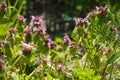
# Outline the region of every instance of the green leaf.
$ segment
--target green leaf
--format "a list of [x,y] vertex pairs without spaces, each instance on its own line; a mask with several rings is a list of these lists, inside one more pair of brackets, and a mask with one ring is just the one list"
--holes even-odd
[[53,78],[49,73],[45,73],[47,74],[47,79],[49,80],[53,80]]
[[110,64],[116,61],[120,56],[120,52],[118,52],[114,54],[108,59],[107,64]]
[[19,80],[19,79],[18,75],[13,72],[12,74],[13,80]]
[[101,65],[100,58],[99,56],[95,55],[93,60],[96,68],[99,69],[100,69]]

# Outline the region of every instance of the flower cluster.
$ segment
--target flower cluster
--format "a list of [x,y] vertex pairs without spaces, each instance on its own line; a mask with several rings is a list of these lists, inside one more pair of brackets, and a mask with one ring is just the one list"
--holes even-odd
[[51,40],[49,35],[47,35],[46,37],[45,35],[44,41],[44,45],[46,45],[50,48],[55,49],[56,45],[56,43],[55,42]]
[[96,11],[99,13],[97,14],[105,13],[107,9],[108,6],[106,4],[103,8],[103,6],[98,7],[97,5],[96,7]]
[[38,16],[32,16],[31,22],[33,25],[40,26],[42,21],[42,19]]
[[32,48],[33,47],[29,44],[22,42],[22,50],[24,54],[29,54],[31,52]]
[[57,64],[57,70],[62,72],[63,71],[64,71],[66,67],[61,64]]
[[78,24],[84,24],[82,23],[88,24],[89,23],[88,18],[76,18],[74,19],[77,25]]
[[110,48],[104,44],[103,43],[100,47],[100,52],[103,54],[109,53],[108,52]]
[[32,29],[28,26],[26,26],[24,30],[24,36],[26,37],[31,35],[32,33]]
[[17,29],[13,27],[10,27],[8,30],[10,34],[15,33]]
[[68,48],[70,48],[74,46],[75,44],[75,42],[71,40],[69,36],[67,35],[66,34],[63,38],[63,44],[67,44],[68,46]]
[[19,15],[18,16],[18,22],[20,23],[24,23],[26,20],[27,19],[23,17],[25,16]]
[[7,11],[6,7],[7,9],[7,4],[5,2],[1,2],[0,5],[0,11],[6,12]]
[[39,27],[34,27],[33,30],[36,34],[44,34],[45,36],[46,32],[46,27],[42,26],[37,26]]

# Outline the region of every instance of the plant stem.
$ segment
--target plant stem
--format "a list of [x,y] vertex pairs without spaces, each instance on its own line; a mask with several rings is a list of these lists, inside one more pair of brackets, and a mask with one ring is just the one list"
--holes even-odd
[[104,80],[105,76],[105,72],[107,68],[108,64],[106,64],[102,74],[103,75],[102,80]]
[[111,80],[112,73],[113,69],[113,62],[112,64],[110,74],[109,80]]
[[19,56],[10,68],[7,69],[6,72],[13,68],[17,62],[21,59],[23,55],[19,55]]

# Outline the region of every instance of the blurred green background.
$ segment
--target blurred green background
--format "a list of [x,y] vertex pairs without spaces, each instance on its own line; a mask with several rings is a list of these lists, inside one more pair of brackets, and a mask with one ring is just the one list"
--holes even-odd
[[97,6],[103,6],[107,4],[109,7],[111,12],[120,14],[119,13],[120,11],[119,3],[120,5],[120,0],[0,0],[1,3],[2,1],[6,2],[8,6],[6,15],[2,18],[0,20],[0,35],[1,39],[6,35],[7,31],[8,28],[12,26],[13,27],[17,26],[16,25],[17,15],[20,14],[24,15],[27,19],[27,22],[29,22],[31,18],[30,16],[34,15],[38,15],[39,16],[43,19],[44,23],[43,25],[47,27],[49,35],[50,34],[59,35],[67,33],[67,32],[70,33],[74,27],[74,23],[73,18],[78,17],[85,17],[89,11],[93,10]]

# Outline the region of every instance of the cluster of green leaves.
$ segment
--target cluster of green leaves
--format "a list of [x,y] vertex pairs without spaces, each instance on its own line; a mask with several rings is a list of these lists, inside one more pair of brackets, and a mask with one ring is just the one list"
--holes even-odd
[[[117,74],[120,72],[119,67],[120,63],[119,62],[120,52],[119,47],[120,49],[119,25],[120,23],[119,14],[115,14],[110,12],[109,8],[105,9],[103,8],[105,7],[99,7],[99,10],[93,10],[91,16],[89,13],[86,18],[78,18],[75,20],[76,24],[74,29],[72,33],[70,34],[71,38],[67,36],[66,40],[67,38],[68,43],[65,44],[64,38],[63,41],[55,42],[51,40],[50,41],[51,43],[47,44],[45,44],[49,42],[49,39],[46,33],[42,34],[40,34],[44,32],[40,31],[39,33],[39,29],[38,27],[43,25],[36,26],[36,22],[35,23],[31,22],[28,25],[26,28],[27,24],[23,16],[20,16],[14,20],[14,19],[10,20],[16,25],[14,28],[9,29],[9,32],[4,41],[0,43],[0,49],[2,54],[0,56],[0,69],[1,67],[0,79],[7,80],[5,79],[16,80],[48,80],[88,80],[115,79],[119,79],[120,74]],[[39,21],[38,16],[36,20],[37,21]],[[37,27],[38,30],[33,29]],[[5,23],[4,24],[8,26],[10,26]],[[5,18],[5,15],[4,17],[1,18]]]
[[20,0],[13,0],[15,1],[9,0],[0,0],[0,2],[6,2],[7,4],[6,12],[4,16],[0,17],[0,28],[1,26],[0,32],[0,36],[2,40],[3,38],[7,33],[7,29],[12,26],[16,26],[15,25],[17,19],[17,15],[22,13],[21,12],[23,9],[23,5],[24,7],[25,1],[23,0],[18,1]]

